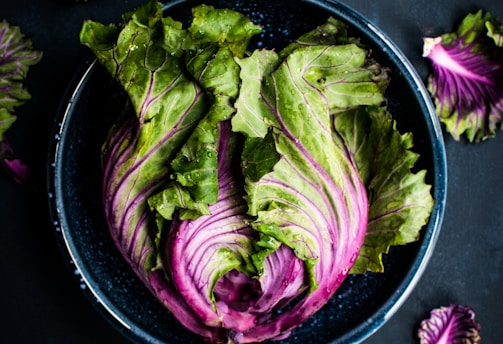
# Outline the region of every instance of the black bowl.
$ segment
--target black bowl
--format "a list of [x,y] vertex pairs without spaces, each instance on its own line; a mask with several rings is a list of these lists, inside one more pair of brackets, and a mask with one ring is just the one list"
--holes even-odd
[[[309,342],[316,337],[318,343],[358,343],[371,335],[391,317],[406,299],[425,269],[437,239],[444,210],[446,190],[446,171],[444,146],[441,130],[428,94],[421,80],[403,53],[373,24],[348,7],[335,1],[303,0],[276,1],[260,0],[244,1],[217,0],[204,3],[238,10],[263,26],[264,33],[252,42],[254,46],[280,49],[300,35],[323,23],[330,16],[341,19],[348,24],[351,35],[358,37],[372,49],[373,56],[383,65],[391,69],[391,83],[387,92],[390,110],[395,117],[400,129],[413,132],[415,149],[420,155],[418,167],[428,169],[427,181],[433,185],[432,191],[436,204],[418,242],[401,247],[394,247],[384,259],[385,272],[381,274],[369,274],[348,277],[332,299],[308,321],[294,331],[283,343]],[[62,104],[54,130],[50,148],[48,192],[54,227],[64,255],[72,271],[76,272],[83,291],[121,333],[134,342],[163,343],[199,343],[200,339],[182,327],[135,276],[112,243],[102,211],[101,196],[101,169],[100,162],[101,146],[114,120],[123,107],[126,96],[100,65],[90,59],[78,74]],[[190,9],[202,1],[186,0],[166,3],[166,13],[178,20],[190,22]]]

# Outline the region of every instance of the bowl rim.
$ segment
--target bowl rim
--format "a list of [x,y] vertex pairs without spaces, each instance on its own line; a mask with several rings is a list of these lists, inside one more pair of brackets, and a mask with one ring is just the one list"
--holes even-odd
[[[425,116],[426,129],[430,137],[433,163],[433,181],[432,194],[435,201],[428,223],[422,230],[422,243],[407,273],[394,292],[366,321],[359,324],[336,340],[339,342],[361,343],[382,327],[400,308],[408,298],[421,278],[431,258],[438,239],[444,214],[447,189],[447,170],[445,146],[441,127],[431,98],[421,78],[410,61],[395,43],[371,21],[348,5],[337,0],[303,0],[303,2],[316,6],[334,14],[343,21],[370,36],[381,46],[389,50],[388,55],[402,73],[408,84],[415,87],[422,112]],[[65,123],[71,115],[75,100],[97,66],[97,60],[86,61],[75,75],[60,104],[51,133],[47,161],[47,189],[50,217],[54,227],[61,253],[66,257],[67,263],[87,297],[109,323],[126,338],[151,342],[158,342],[151,334],[140,328],[130,325],[113,305],[109,305],[98,290],[87,280],[78,255],[64,225],[65,221],[60,210],[63,205],[60,198],[61,191],[58,187],[58,162],[61,152],[60,140],[65,128]],[[186,0],[175,0],[165,2],[165,9],[183,4]]]

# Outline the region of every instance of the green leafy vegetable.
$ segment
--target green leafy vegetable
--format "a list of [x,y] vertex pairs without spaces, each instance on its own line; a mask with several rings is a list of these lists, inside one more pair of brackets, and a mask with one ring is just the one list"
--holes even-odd
[[437,308],[432,310],[430,314],[430,318],[423,320],[418,331],[418,335],[421,344],[456,344],[460,343],[467,344],[477,344],[481,343],[480,330],[480,324],[476,319],[473,309],[464,305],[451,304],[451,305]]
[[83,24],[80,38],[95,54],[100,62],[125,89],[130,98],[123,117],[112,129],[103,149],[103,196],[106,218],[114,242],[139,277],[184,326],[209,341],[243,343],[283,338],[324,305],[350,272],[382,271],[381,257],[390,247],[415,241],[433,206],[429,185],[424,182],[425,171],[411,173],[418,156],[412,152],[412,135],[398,133],[391,115],[386,111],[384,93],[389,81],[388,70],[369,57],[369,51],[348,34],[342,22],[331,18],[278,53],[272,50],[246,51],[250,38],[261,30],[239,12],[203,5],[192,8],[193,20],[188,28],[162,13],[162,4],[151,0],[133,12],[125,14],[122,26],[104,25],[90,21]]
[[422,170],[416,173],[410,173],[419,156],[411,150],[413,146],[412,137],[410,133],[401,134],[396,130],[396,126],[390,114],[382,107],[358,107],[336,114],[334,123],[338,136],[335,140],[343,140],[343,144],[349,149],[362,180],[366,186],[369,200],[369,217],[366,237],[358,258],[352,269],[351,273],[362,273],[366,271],[382,272],[384,268],[382,264],[382,255],[388,252],[390,247],[396,245],[402,245],[416,241],[419,237],[419,230],[426,224],[433,205],[433,201],[430,195],[430,187],[424,184],[426,170]]

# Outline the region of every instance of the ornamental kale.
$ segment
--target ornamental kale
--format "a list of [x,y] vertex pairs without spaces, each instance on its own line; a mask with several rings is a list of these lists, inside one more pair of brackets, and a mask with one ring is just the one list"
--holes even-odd
[[452,33],[447,33],[435,38],[424,38],[424,56],[431,60],[433,70],[428,80],[428,87],[435,102],[437,114],[447,130],[457,141],[464,134],[470,142],[477,142],[495,136],[497,130],[501,129],[503,118],[503,51],[501,31],[501,24],[487,12],[480,10],[475,13],[467,15],[463,20],[456,31]]
[[238,12],[203,5],[193,8],[193,21],[186,30],[181,23],[163,15],[162,4],[152,1],[125,15],[121,27],[88,21],[82,27],[80,40],[90,47],[100,62],[123,87],[129,96],[123,116],[112,129],[103,149],[103,203],[111,236],[122,254],[143,282],[185,327],[209,341],[243,343],[283,338],[323,306],[350,272],[382,271],[381,257],[391,246],[416,240],[433,207],[430,186],[424,182],[425,171],[410,172],[418,156],[411,152],[412,135],[398,133],[391,115],[386,111],[384,93],[389,81],[389,72],[370,57],[368,51],[346,33],[345,24],[333,18],[280,51],[265,50],[247,51],[248,43],[262,29]]
[[422,321],[418,334],[421,344],[478,344],[481,342],[480,333],[480,325],[476,319],[474,311],[470,307],[462,305],[451,305],[447,307],[442,307],[432,310],[429,318]]
[[30,95],[27,90],[23,88],[23,82],[27,75],[29,67],[37,63],[43,54],[33,50],[31,41],[25,38],[18,27],[10,25],[5,19],[0,24],[0,166],[7,172],[12,175],[15,180],[20,183],[28,182],[28,171],[27,167],[14,153],[6,137],[6,132],[16,120],[15,109],[23,104],[30,99]]

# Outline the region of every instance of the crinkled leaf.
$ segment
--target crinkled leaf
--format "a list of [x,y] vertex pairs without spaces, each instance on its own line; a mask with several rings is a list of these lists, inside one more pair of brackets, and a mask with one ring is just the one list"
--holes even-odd
[[243,174],[245,175],[253,181],[257,181],[264,175],[272,170],[274,166],[279,160],[280,156],[276,150],[276,147],[274,142],[274,138],[271,130],[265,138],[255,138],[253,137],[249,138],[245,141],[241,158],[241,162],[243,170]]
[[3,141],[0,141],[0,165],[16,182],[20,184],[24,184],[30,182],[30,172],[28,166],[19,158],[15,155],[8,141],[4,139]]
[[493,17],[489,19],[491,20],[486,21],[485,26],[486,24],[487,34],[488,36],[493,39],[495,44],[500,47],[503,47],[503,25],[499,22]]
[[131,104],[133,116],[115,128],[105,146],[103,155],[104,167],[104,180],[103,184],[105,211],[111,233],[118,246],[142,278],[148,278],[150,267],[155,264],[155,236],[148,227],[148,198],[159,191],[169,183],[172,170],[170,162],[176,155],[192,132],[198,121],[205,116],[208,106],[208,101],[204,91],[185,70],[183,56],[173,55],[164,48],[163,32],[168,29],[164,25],[179,29],[180,25],[174,21],[163,20],[162,4],[151,1],[139,7],[135,12],[124,15],[125,21],[121,26],[106,25],[87,20],[82,27],[80,38],[94,53],[100,62],[124,88],[128,94]]
[[186,36],[186,42],[182,45],[186,50],[185,63],[187,70],[205,91],[211,101],[211,106],[204,118],[200,120],[191,136],[177,154],[172,163],[173,171],[177,184],[172,186],[175,190],[166,189],[162,192],[173,194],[178,193],[177,189],[184,187],[186,192],[179,193],[181,200],[177,201],[177,205],[181,212],[182,219],[194,218],[207,213],[207,210],[200,211],[191,206],[185,210],[183,204],[211,204],[216,202],[218,197],[217,156],[216,150],[218,134],[217,123],[230,118],[235,110],[233,105],[239,89],[239,67],[233,57],[243,55],[248,42],[254,34],[260,32],[260,28],[239,13],[225,9],[217,10],[210,6],[202,5],[193,9],[193,21],[188,30],[191,34]]
[[[216,182],[215,171],[219,171],[216,145],[221,143],[222,134],[218,128],[234,111],[232,103],[237,94],[238,73],[229,45],[223,41],[202,43],[196,39],[176,21],[162,16],[162,3],[152,1],[125,15],[121,26],[105,25],[90,21],[85,22],[81,31],[81,41],[90,47],[100,62],[125,89],[130,99],[127,119],[113,128],[103,150],[104,179],[103,184],[105,214],[111,234],[117,246],[139,276],[179,319],[186,327],[209,339],[220,334],[219,329],[205,326],[178,292],[169,297],[165,297],[173,287],[165,284],[161,255],[157,252],[165,242],[160,238],[170,223],[165,220],[174,218],[178,221],[184,218],[204,219],[215,207],[226,208],[219,203],[208,206],[205,191],[218,190],[211,182]],[[200,289],[207,297],[211,294],[217,280],[240,263],[240,257],[232,255],[229,249],[219,245],[215,256],[221,258],[207,276],[213,282],[208,285],[209,289]],[[241,236],[235,233],[235,226],[219,226],[214,228],[234,236],[238,248],[245,247],[250,240],[246,232]],[[179,246],[183,258],[187,258],[182,241],[170,251],[175,255]],[[191,283],[185,274],[180,283]],[[248,257],[250,252],[246,250],[241,256]],[[231,204],[231,211],[240,210]],[[239,202],[243,203],[242,196],[237,195]],[[241,245],[238,241],[239,237],[245,241]],[[238,218],[235,223],[245,223]],[[210,307],[215,306],[210,297]],[[174,216],[177,209],[179,217]]]
[[[291,248],[296,257],[304,262],[308,293],[284,314],[268,324],[257,326],[249,336],[254,339],[262,338],[257,333],[270,331],[293,322],[292,318],[305,319],[312,314],[332,295],[349,271],[361,246],[367,223],[367,196],[359,176],[345,150],[332,139],[331,113],[356,106],[381,104],[384,99],[383,94],[388,75],[379,65],[369,62],[366,51],[354,44],[333,45],[311,44],[299,44],[287,48],[289,53],[279,60],[271,51],[257,51],[250,57],[240,60],[242,84],[239,98],[236,103],[237,113],[233,120],[233,128],[242,132],[256,142],[259,132],[268,141],[267,130],[271,130],[275,145],[280,158],[269,173],[264,174],[257,180],[245,171],[248,212],[257,219],[250,224],[260,235],[263,250],[255,254],[254,261],[258,271],[267,270],[261,266],[280,249]],[[253,117],[246,126],[240,115],[244,118]],[[254,102],[252,107],[247,100]]]
[[246,60],[247,68],[243,68],[242,62],[238,62],[241,68],[240,74],[242,80],[246,80],[246,83],[241,85],[240,94],[234,106],[239,110],[233,117],[231,121],[233,130],[237,132],[241,132],[245,134],[249,137],[255,137],[262,138],[269,132],[270,112],[267,105],[260,95],[264,74],[269,74],[276,66],[279,60],[277,55],[274,51],[266,50],[262,50],[259,52],[254,52],[253,57]]
[[496,135],[497,130],[501,129],[503,118],[503,47],[501,47],[501,36],[500,25],[490,13],[480,10],[475,13],[467,15],[463,20],[455,32],[444,34],[436,38],[424,38],[424,56],[431,60],[433,69],[428,79],[428,88],[434,99],[437,114],[447,130],[457,141],[463,134],[471,142],[477,142]]
[[188,30],[196,41],[201,44],[208,43],[212,43],[216,42],[220,44],[225,43],[229,48],[233,55],[239,57],[243,56],[248,46],[250,39],[255,35],[261,33],[261,28],[240,13],[229,9],[223,9],[215,10],[212,6],[203,5],[195,7],[192,11],[193,17],[193,23]]
[[412,137],[411,133],[401,134],[396,130],[396,125],[390,114],[383,107],[357,107],[350,110],[335,114],[334,119],[335,132],[334,139],[347,148],[367,189],[369,201],[369,220],[365,240],[351,273],[363,273],[367,271],[379,272],[383,271],[382,255],[388,252],[390,247],[394,245],[402,245],[416,241],[419,237],[421,229],[427,222],[433,206],[433,199],[430,192],[431,186],[425,183],[425,176],[426,170],[411,172],[419,156],[412,151]]
[[33,50],[31,41],[24,36],[19,27],[10,25],[6,20],[0,21],[0,164],[18,183],[24,183],[28,181],[28,167],[15,155],[6,139],[5,134],[16,120],[15,109],[20,106],[30,99],[30,93],[23,87],[23,83],[28,73],[29,67],[39,62],[43,53]]
[[359,42],[355,38],[348,36],[346,24],[342,21],[332,18],[328,18],[327,22],[302,35],[280,52],[280,57],[281,59],[285,58],[298,48],[302,46],[311,46],[315,45],[320,46],[324,46],[340,44],[355,43]]
[[389,78],[387,71],[374,61],[356,40],[348,38],[343,24],[334,19],[305,35],[278,54],[273,51],[260,50],[247,57],[245,50],[251,36],[259,29],[242,16],[227,10],[220,11],[204,5],[193,10],[194,20],[186,31],[179,22],[162,16],[162,5],[152,0],[134,12],[124,15],[124,23],[119,27],[86,22],[81,32],[81,40],[90,46],[100,61],[123,86],[129,96],[132,115],[113,128],[104,148],[104,205],[112,235],[118,247],[145,283],[184,326],[210,341],[259,341],[282,338],[320,308],[339,287],[356,260],[366,233],[369,199],[362,178],[387,193],[386,174],[381,180],[373,175],[373,166],[366,165],[359,174],[356,158],[334,130],[333,117],[361,107],[376,107],[385,103],[384,94]]
[[481,342],[480,333],[480,325],[476,319],[474,311],[470,307],[463,305],[450,305],[450,306],[433,309],[430,314],[430,318],[423,320],[418,331],[418,335],[421,344],[435,344],[439,343],[452,344],[478,344]]
[[10,25],[6,20],[0,21],[0,109],[3,109],[0,121],[0,140],[3,140],[3,135],[15,119],[13,112],[15,108],[25,103],[30,97],[29,92],[23,88],[23,82],[27,75],[29,67],[37,63],[42,57],[41,53],[33,49],[31,41],[24,36],[19,27]]

